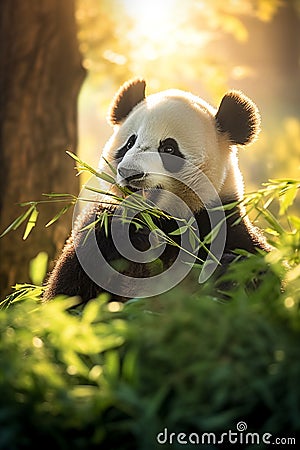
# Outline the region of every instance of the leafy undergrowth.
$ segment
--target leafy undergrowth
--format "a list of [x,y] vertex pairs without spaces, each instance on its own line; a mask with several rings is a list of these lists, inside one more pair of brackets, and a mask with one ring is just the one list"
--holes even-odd
[[[0,351],[0,450],[29,449],[38,444],[43,448],[70,449],[96,449],[145,450],[159,448],[183,448],[176,438],[180,432],[201,440],[203,433],[214,432],[219,440],[223,432],[236,431],[237,422],[244,421],[248,427],[247,431],[276,436],[295,436],[300,430],[300,351],[299,282],[294,280],[284,291],[275,271],[269,268],[256,289],[245,288],[245,279],[265,265],[264,256],[253,256],[232,266],[232,277],[237,269],[241,282],[232,287],[230,300],[221,302],[212,295],[207,285],[188,295],[184,286],[155,299],[135,299],[124,305],[116,302],[109,302],[103,295],[78,311],[75,298],[62,298],[46,304],[38,303],[34,297],[34,288],[29,289],[21,301],[0,311],[1,336]],[[166,435],[164,429],[176,434],[163,445]],[[208,448],[220,448],[211,440]],[[194,448],[191,442],[184,448]]]

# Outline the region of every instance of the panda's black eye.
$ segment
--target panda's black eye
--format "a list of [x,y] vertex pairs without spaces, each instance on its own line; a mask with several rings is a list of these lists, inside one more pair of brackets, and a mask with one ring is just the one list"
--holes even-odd
[[177,153],[179,149],[178,146],[177,142],[172,138],[168,138],[163,141],[160,141],[160,145],[158,149],[159,152],[162,153],[173,154]]
[[168,138],[162,141],[161,141],[158,149],[164,168],[168,171],[172,173],[177,172],[183,167],[185,158],[181,152],[178,144],[176,140],[172,138]]
[[137,135],[133,134],[135,135],[131,135],[123,147],[117,150],[115,155],[115,159],[118,160],[124,157],[127,151],[133,147],[137,139]]
[[126,147],[126,151],[127,150],[131,149],[134,145],[136,141],[137,137],[136,135],[132,135],[128,140],[125,146]]

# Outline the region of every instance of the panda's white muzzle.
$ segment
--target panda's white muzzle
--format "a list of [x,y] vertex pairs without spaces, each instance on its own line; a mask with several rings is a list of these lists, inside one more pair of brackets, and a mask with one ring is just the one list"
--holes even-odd
[[165,171],[163,167],[161,159],[157,151],[148,151],[144,152],[138,151],[133,152],[129,151],[119,163],[117,167],[117,183],[121,186],[127,186],[140,189],[145,188],[152,188],[158,184],[158,179],[165,175]]

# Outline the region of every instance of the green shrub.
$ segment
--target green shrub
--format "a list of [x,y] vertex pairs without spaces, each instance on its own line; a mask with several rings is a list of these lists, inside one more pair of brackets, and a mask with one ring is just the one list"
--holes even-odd
[[[236,286],[230,302],[222,303],[207,293],[207,286],[194,294],[186,295],[184,290],[175,289],[157,299],[135,300],[124,306],[115,302],[109,303],[103,297],[91,302],[81,312],[71,308],[74,299],[60,299],[44,305],[28,298],[0,312],[1,335],[0,354],[0,446],[1,450],[28,449],[40,444],[43,448],[71,449],[128,449],[182,448],[178,443],[163,446],[156,442],[156,436],[166,428],[171,432],[197,433],[234,431],[239,420],[247,423],[249,432],[270,433],[274,436],[293,436],[300,431],[300,321],[296,295],[293,304],[279,288],[278,277],[270,270],[257,290],[245,290],[242,285]],[[264,257],[256,256],[240,263],[239,273],[248,272]]]

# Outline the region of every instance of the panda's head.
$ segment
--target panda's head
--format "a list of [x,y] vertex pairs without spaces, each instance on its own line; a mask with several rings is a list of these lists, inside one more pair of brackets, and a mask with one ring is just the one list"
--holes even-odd
[[[211,190],[203,183],[203,176],[211,183],[215,191],[223,201],[232,201],[240,198],[243,192],[242,178],[237,162],[237,145],[247,145],[255,139],[259,131],[260,119],[258,111],[254,103],[240,92],[232,91],[225,94],[217,110],[195,95],[179,90],[168,90],[145,97],[145,81],[138,79],[129,82],[122,86],[112,102],[109,114],[109,121],[114,127],[114,134],[105,146],[103,155],[117,170],[117,183],[135,190],[144,190],[159,189],[173,192],[187,202],[192,210],[198,210],[214,201]],[[201,192],[201,199],[194,195],[194,191]]]

